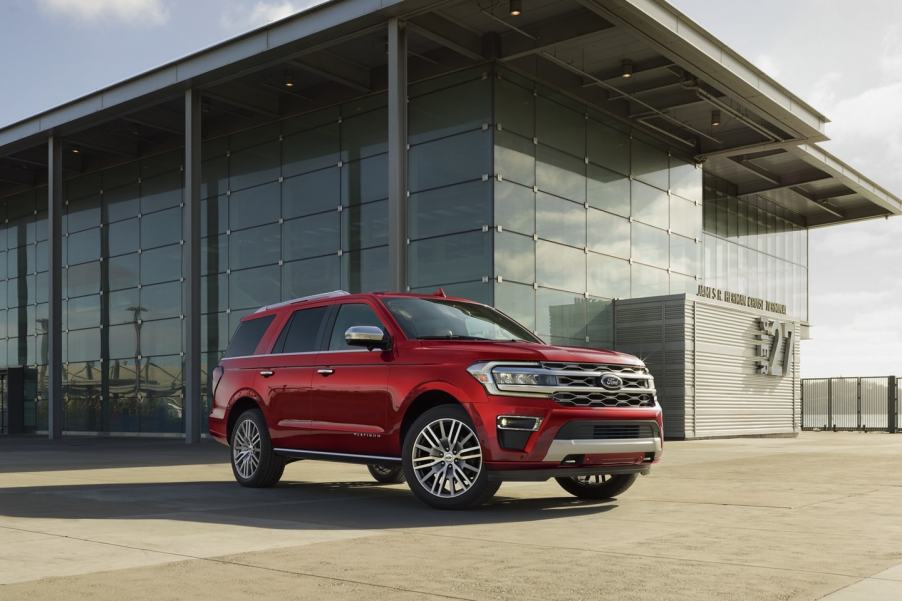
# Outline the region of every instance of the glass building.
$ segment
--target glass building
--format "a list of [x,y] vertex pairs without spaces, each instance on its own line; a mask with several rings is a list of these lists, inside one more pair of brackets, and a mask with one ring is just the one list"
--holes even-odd
[[[614,325],[616,300],[694,294],[707,287],[784,306],[782,318],[808,326],[808,227],[899,212],[899,201],[859,176],[840,175],[818,147],[802,147],[802,138],[822,137],[822,118],[804,104],[773,117],[743,105],[741,86],[691,72],[689,55],[662,60],[638,32],[649,25],[639,10],[623,23],[566,1],[522,20],[523,36],[464,5],[425,15],[419,2],[399,2],[374,11],[347,0],[301,14],[147,74],[145,88],[123,85],[98,92],[111,106],[78,108],[66,118],[43,115],[0,131],[0,369],[22,371],[26,431],[197,434],[203,426],[206,374],[216,365],[240,319],[261,305],[333,289],[444,291],[497,306],[555,345],[618,347]],[[159,83],[170,67],[195,73],[190,80]],[[59,250],[59,295],[51,295],[54,240]],[[261,33],[283,45],[245,50]],[[774,83],[769,101],[778,106],[785,91]],[[54,238],[53,199],[59,199],[59,231]],[[59,365],[51,359],[52,336],[59,336]],[[712,110],[732,124],[712,125]],[[629,41],[633,60],[617,45]],[[189,138],[194,121],[202,133]]]

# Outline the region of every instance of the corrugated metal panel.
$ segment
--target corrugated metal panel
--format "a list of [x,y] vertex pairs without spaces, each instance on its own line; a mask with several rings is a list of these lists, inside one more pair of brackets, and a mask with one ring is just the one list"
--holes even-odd
[[667,439],[685,438],[685,402],[686,378],[685,374],[686,324],[685,295],[645,299],[631,299],[615,301],[615,349],[636,355],[645,361],[655,379],[658,397],[664,413],[664,432]]
[[793,322],[793,363],[790,373],[783,377],[759,375],[755,365],[758,315],[751,312],[699,301],[691,301],[695,306],[694,336],[696,341],[695,353],[695,400],[694,429],[686,433],[695,437],[791,433],[799,429],[799,356],[798,352],[799,324]]

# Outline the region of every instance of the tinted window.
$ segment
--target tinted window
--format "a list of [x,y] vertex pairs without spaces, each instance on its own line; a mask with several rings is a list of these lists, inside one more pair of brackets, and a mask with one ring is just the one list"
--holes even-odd
[[282,353],[293,353],[308,352],[317,350],[317,340],[320,327],[328,307],[320,307],[296,311],[287,327]]
[[248,320],[241,322],[226,351],[224,357],[231,357],[252,355],[268,327],[272,321],[274,316],[270,316]]
[[522,340],[533,342],[541,342],[521,325],[488,306],[471,303],[440,299],[411,298],[395,297],[383,301],[408,337],[418,339],[436,339],[493,340],[499,341]]
[[385,329],[373,310],[369,305],[363,304],[342,304],[339,309],[332,333],[329,346],[329,350],[342,350],[360,348],[347,345],[345,339],[345,333],[347,329],[353,326],[376,326]]

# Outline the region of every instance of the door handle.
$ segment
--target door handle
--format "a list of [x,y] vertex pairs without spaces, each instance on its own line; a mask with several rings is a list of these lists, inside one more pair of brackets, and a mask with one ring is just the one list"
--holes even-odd
[[270,370],[262,370],[258,373],[262,376],[266,378],[270,377],[270,376],[274,375],[274,371]]
[[318,369],[317,372],[319,374],[325,376],[331,375],[334,371],[333,369],[329,368],[324,368],[322,369]]

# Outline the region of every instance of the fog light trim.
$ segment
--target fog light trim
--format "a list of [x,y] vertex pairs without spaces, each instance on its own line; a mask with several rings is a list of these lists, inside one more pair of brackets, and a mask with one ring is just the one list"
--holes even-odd
[[541,425],[542,421],[541,417],[507,415],[499,415],[496,420],[496,426],[500,430],[526,431],[531,432],[538,431]]

